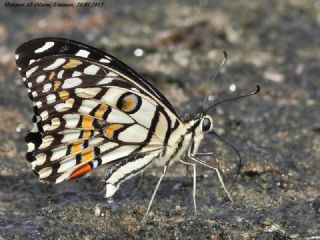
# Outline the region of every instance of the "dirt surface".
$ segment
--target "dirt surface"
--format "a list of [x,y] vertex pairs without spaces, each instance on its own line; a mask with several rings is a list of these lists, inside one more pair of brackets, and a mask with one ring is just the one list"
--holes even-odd
[[[320,146],[320,1],[221,1],[158,1],[152,4],[145,1],[110,1],[101,8],[43,7],[5,7],[3,2],[0,8],[0,215],[0,238],[7,239],[251,239],[320,239],[320,170],[319,166]],[[228,201],[215,173],[204,167],[197,167],[197,199],[199,214],[194,217],[192,199],[192,178],[184,166],[177,164],[171,167],[159,190],[149,217],[143,218],[161,169],[150,169],[146,174],[142,187],[134,197],[130,198],[139,183],[139,176],[123,184],[111,204],[107,204],[103,196],[105,187],[99,183],[106,169],[102,168],[94,172],[88,177],[55,185],[41,184],[24,157],[26,147],[23,138],[31,127],[32,107],[15,65],[14,52],[17,46],[31,38],[54,36],[71,38],[100,48],[123,60],[148,79],[153,80],[182,116],[192,116],[200,111],[205,94],[209,92],[208,104],[252,91],[256,85],[261,85],[261,92],[255,96],[218,106],[211,113],[215,122],[215,129],[225,139],[237,147],[243,158],[241,173],[231,193],[235,203]],[[237,169],[238,159],[230,148],[213,137],[207,136],[200,151],[213,151],[219,162],[228,186],[232,184]],[[228,51],[229,60],[212,83],[207,82],[222,60],[222,50]],[[204,159],[210,164],[216,164],[211,156]]]

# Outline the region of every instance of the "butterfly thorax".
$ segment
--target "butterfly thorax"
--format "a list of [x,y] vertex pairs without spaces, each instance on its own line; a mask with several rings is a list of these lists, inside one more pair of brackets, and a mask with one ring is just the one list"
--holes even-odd
[[203,138],[203,133],[201,129],[201,124],[202,119],[196,118],[185,122],[171,134],[171,136],[165,149],[163,150],[163,154],[161,158],[154,163],[158,166],[164,166],[170,160],[170,165],[176,161],[180,159],[184,158],[189,148],[192,152],[196,152],[200,143]]

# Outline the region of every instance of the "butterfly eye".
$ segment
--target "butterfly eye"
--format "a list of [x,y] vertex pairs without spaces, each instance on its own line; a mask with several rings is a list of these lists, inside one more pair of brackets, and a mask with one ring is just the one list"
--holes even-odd
[[202,131],[205,132],[211,129],[211,125],[212,123],[210,118],[206,117],[205,117],[202,122]]

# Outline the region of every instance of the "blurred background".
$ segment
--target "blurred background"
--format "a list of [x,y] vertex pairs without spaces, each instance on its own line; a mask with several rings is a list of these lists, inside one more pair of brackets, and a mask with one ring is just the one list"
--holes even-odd
[[[320,144],[320,89],[319,85],[320,67],[320,0],[264,1],[217,1],[201,0],[148,2],[144,1],[100,1],[102,7],[81,7],[86,1],[61,1],[56,3],[72,3],[75,7],[46,7],[47,1],[36,1],[40,5],[31,7],[12,5],[29,2],[13,0],[8,2],[11,6],[1,2],[0,17],[0,239],[68,239],[72,238],[101,239],[310,239],[320,239],[320,171],[319,166]],[[192,178],[184,166],[177,164],[170,169],[158,192],[149,218],[142,221],[149,200],[162,169],[150,169],[145,176],[144,184],[133,199],[129,198],[134,192],[140,179],[136,177],[122,185],[115,198],[115,207],[106,206],[103,196],[104,186],[98,184],[106,169],[101,168],[86,178],[57,185],[40,184],[25,158],[26,146],[23,138],[31,128],[32,106],[15,65],[14,52],[19,45],[30,39],[49,36],[70,38],[96,47],[113,55],[126,63],[147,79],[152,80],[172,103],[182,117],[190,117],[201,111],[203,99],[208,96],[208,106],[217,101],[253,91],[259,84],[262,91],[257,95],[234,102],[221,105],[211,112],[217,132],[239,150],[243,158],[243,167],[231,194],[235,200],[234,205],[228,201],[214,172],[198,166],[197,191],[199,217],[193,217],[192,192]],[[202,146],[202,151],[213,151],[218,159],[227,185],[231,185],[237,170],[238,159],[228,146],[208,136]],[[210,77],[217,69],[223,58],[223,49],[228,52],[228,61],[214,80],[209,82]],[[216,161],[211,157],[204,159],[213,166]]]

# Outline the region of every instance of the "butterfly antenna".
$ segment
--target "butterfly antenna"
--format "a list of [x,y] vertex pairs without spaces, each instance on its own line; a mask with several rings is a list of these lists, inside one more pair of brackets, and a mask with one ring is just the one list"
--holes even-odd
[[243,98],[251,96],[256,94],[260,92],[260,87],[258,84],[256,87],[256,90],[248,94],[243,95],[228,99],[223,100],[216,103],[207,108],[204,112],[205,113],[206,113],[211,109],[223,103],[237,100]]
[[[223,51],[224,57],[218,68],[211,76],[208,83],[209,83],[208,85],[210,85],[210,83],[214,81],[217,75],[220,71],[227,61],[228,57],[227,53],[225,50]],[[204,112],[205,112],[205,109],[207,100],[209,93],[209,87],[208,89],[207,87],[205,96],[202,107]]]
[[[213,130],[209,133],[215,135],[218,139],[231,148],[238,156],[239,161],[237,173],[235,178],[229,189],[230,190],[234,185],[235,184],[240,173],[240,171],[242,164],[242,159],[239,151],[231,144],[224,139],[214,131]],[[257,89],[249,94],[243,95],[233,98],[220,101],[214,104],[205,110],[205,112],[206,114],[209,110],[222,103],[233,101],[246,97],[251,96],[256,94],[260,91],[260,87],[261,86],[257,85]]]
[[215,135],[219,140],[228,146],[237,154],[239,161],[238,165],[238,169],[235,177],[231,185],[228,190],[228,191],[232,191],[231,190],[236,182],[240,173],[240,172],[242,165],[242,159],[240,153],[232,144],[228,142],[219,135],[214,131],[213,130],[209,133]]

